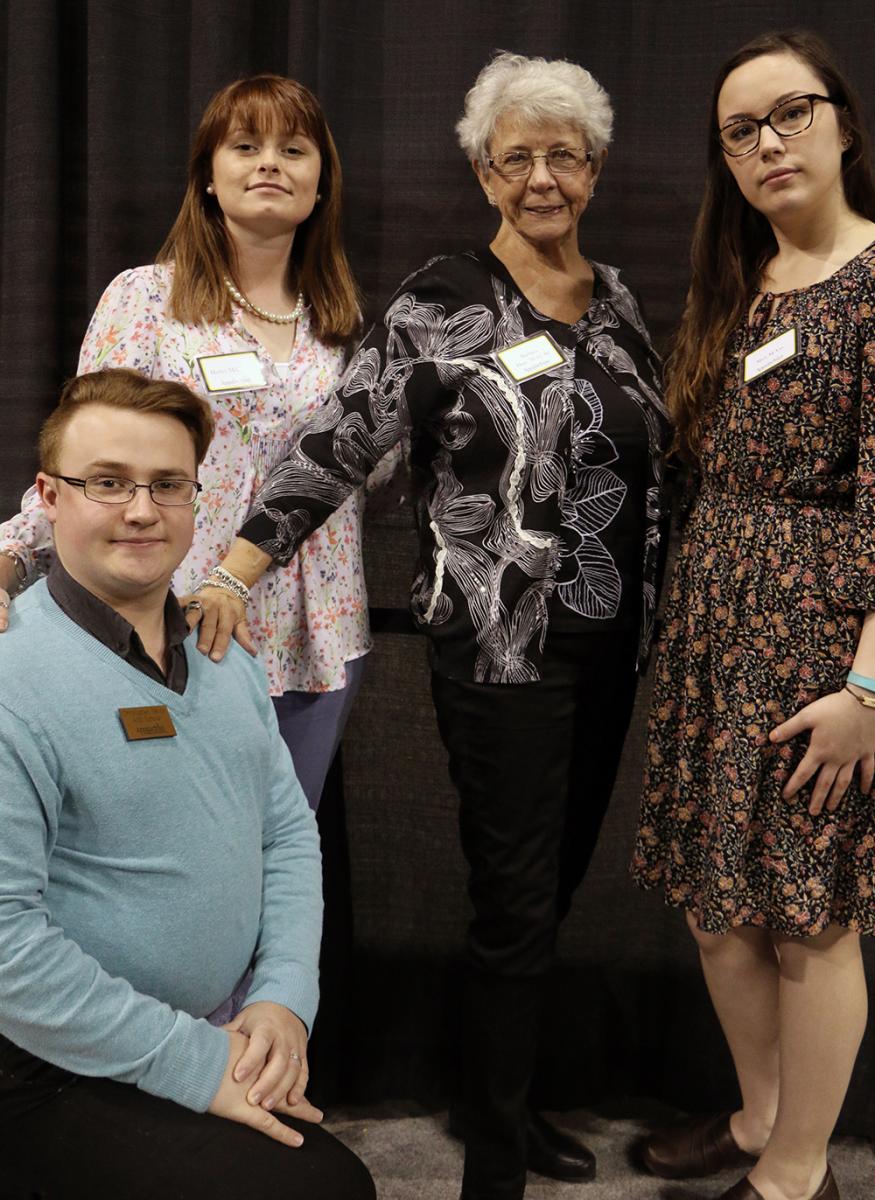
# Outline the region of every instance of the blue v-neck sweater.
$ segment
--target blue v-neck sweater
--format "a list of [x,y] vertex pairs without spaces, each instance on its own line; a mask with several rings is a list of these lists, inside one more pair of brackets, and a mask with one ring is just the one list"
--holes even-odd
[[[317,1003],[317,969],[321,919],[320,862],[316,826],[278,731],[262,668],[235,644],[221,664],[212,663],[186,643],[190,679],[180,696],[131,667],[65,615],[40,582],[15,602],[8,632],[0,636],[0,1032],[22,1048],[71,1072],[125,1081],[194,1109],[205,1110],[217,1090],[228,1058],[230,1038],[203,1018],[229,996],[251,963],[255,973],[246,1001],[269,1000],[286,1005],[311,1027]],[[127,741],[118,708],[166,705],[177,732],[173,738]]]

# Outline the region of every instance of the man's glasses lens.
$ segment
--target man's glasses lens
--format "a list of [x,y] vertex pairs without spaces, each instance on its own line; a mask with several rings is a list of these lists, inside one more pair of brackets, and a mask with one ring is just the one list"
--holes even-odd
[[[119,477],[97,475],[86,478],[84,485],[84,493],[89,499],[104,503],[125,503],[133,497],[138,487],[134,481]],[[171,506],[192,504],[198,495],[199,487],[195,481],[180,479],[161,479],[152,482],[149,486],[149,492],[155,504]]]

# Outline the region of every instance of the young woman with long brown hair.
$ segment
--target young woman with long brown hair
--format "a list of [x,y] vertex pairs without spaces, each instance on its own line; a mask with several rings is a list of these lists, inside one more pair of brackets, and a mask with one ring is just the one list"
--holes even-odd
[[[217,430],[202,470],[203,494],[198,506],[194,544],[174,580],[174,591],[192,602],[192,621],[201,603],[192,596],[207,576],[214,587],[224,582],[210,572],[221,561],[269,470],[288,454],[301,423],[319,409],[341,373],[345,350],[360,326],[357,292],[344,251],[341,232],[341,168],[332,136],[315,95],[295,80],[266,74],[228,84],[208,104],[193,140],[185,199],[156,264],[125,271],[109,285],[94,314],[81,349],[79,372],[126,365],[150,377],[179,381],[210,400]],[[284,738],[291,748],[301,783],[314,809],[359,681],[369,639],[361,556],[359,503],[355,495],[301,547],[289,564],[269,571],[253,590],[247,648],[261,652]],[[50,530],[34,493],[28,494],[22,512],[0,529],[0,586],[11,587],[16,569],[25,580],[42,570],[51,545]]]
[[870,795],[875,757],[875,187],[859,103],[821,40],[805,31],[761,36],[730,58],[718,74],[712,103],[707,187],[694,239],[692,284],[667,383],[681,449],[698,482],[675,574],[656,673],[644,799],[632,873],[646,887],[662,886],[668,903],[685,908],[714,1005],[733,1055],[743,1102],[737,1112],[689,1121],[651,1137],[643,1149],[646,1166],[661,1177],[690,1178],[744,1163],[749,1172],[723,1200],[837,1200],[838,1189],[827,1162],[828,1142],[846,1092],[866,1020],[867,1004],[859,935],[875,932],[875,806]]

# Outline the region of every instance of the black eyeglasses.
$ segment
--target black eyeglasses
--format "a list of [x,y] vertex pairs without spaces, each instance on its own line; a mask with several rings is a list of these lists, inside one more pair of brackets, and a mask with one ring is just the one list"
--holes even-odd
[[551,174],[568,174],[576,172],[592,161],[593,152],[580,147],[556,147],[542,154],[533,154],[527,150],[517,150],[497,155],[487,160],[488,166],[502,176],[513,178],[528,175],[533,170],[535,159],[543,159]]
[[87,499],[104,504],[121,504],[129,502],[140,488],[147,489],[153,502],[162,506],[181,506],[194,504],[203,486],[197,481],[171,478],[159,479],[147,484],[138,483],[127,478],[104,475],[94,475],[84,479],[58,475],[55,477],[73,486],[82,488]]
[[759,145],[762,127],[768,125],[782,138],[792,137],[806,131],[813,124],[814,104],[819,101],[839,106],[839,102],[828,97],[816,94],[805,94],[780,102],[763,118],[746,117],[729,123],[718,130],[718,138],[723,151],[733,157],[739,157],[755,151]]

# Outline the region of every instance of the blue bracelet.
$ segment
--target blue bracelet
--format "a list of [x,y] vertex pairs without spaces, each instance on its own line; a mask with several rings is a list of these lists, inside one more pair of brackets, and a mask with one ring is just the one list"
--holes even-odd
[[875,680],[852,671],[848,673],[847,681],[871,693],[875,694]]

